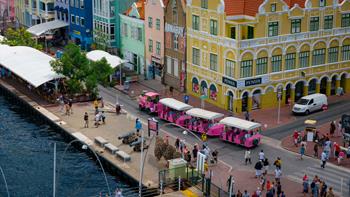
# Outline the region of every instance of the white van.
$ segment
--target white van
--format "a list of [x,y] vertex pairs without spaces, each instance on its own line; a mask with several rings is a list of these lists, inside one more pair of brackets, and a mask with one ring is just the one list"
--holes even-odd
[[308,114],[311,112],[317,111],[322,109],[323,107],[328,105],[327,99],[326,95],[317,93],[316,94],[312,94],[301,98],[294,104],[292,111],[295,115],[296,114],[302,113],[307,115]]

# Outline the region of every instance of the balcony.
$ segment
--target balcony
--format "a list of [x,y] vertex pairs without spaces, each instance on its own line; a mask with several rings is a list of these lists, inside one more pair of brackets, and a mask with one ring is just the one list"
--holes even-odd
[[243,49],[246,48],[256,47],[265,45],[270,44],[288,42],[307,40],[309,39],[326,37],[331,36],[342,35],[346,35],[350,34],[350,27],[345,27],[347,28],[341,28],[322,30],[317,31],[313,32],[306,32],[294,34],[284,35],[273,37],[260,38],[247,40],[243,40],[239,42],[239,47]]
[[40,10],[40,16],[47,19],[50,18],[54,18],[55,16],[55,11],[49,11],[45,12],[45,10]]

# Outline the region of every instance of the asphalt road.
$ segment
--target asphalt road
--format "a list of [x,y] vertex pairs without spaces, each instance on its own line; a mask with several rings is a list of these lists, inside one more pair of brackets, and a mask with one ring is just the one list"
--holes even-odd
[[[254,170],[253,168],[258,159],[258,154],[262,149],[265,153],[265,157],[269,158],[271,164],[277,157],[281,157],[282,161],[282,166],[283,175],[300,181],[306,172],[311,178],[316,174],[328,182],[335,190],[339,194],[341,189],[344,193],[345,192],[340,185],[342,179],[346,181],[346,185],[342,186],[348,188],[347,182],[349,182],[350,170],[332,166],[328,166],[325,170],[320,168],[320,161],[317,159],[307,157],[303,160],[300,160],[297,154],[288,151],[280,147],[280,139],[291,134],[294,129],[304,129],[304,120],[309,119],[314,119],[318,121],[318,125],[328,122],[337,118],[342,114],[350,111],[350,106],[349,101],[340,101],[330,106],[329,110],[312,114],[308,116],[303,116],[297,117],[297,120],[289,124],[265,131],[263,134],[268,137],[256,148],[252,150],[252,159],[253,165],[244,165],[244,148],[229,143],[223,142],[217,138],[208,138],[208,144],[211,150],[217,149],[219,152],[219,159],[232,167],[233,170],[240,169]],[[131,99],[126,95],[115,89],[99,87],[101,96],[108,102],[115,103],[117,99],[124,109],[129,113],[142,119],[145,120],[152,116],[138,110],[138,104],[135,100]],[[173,136],[185,140],[187,143],[192,144],[199,143],[198,139],[190,135],[185,135],[182,133],[182,129],[170,125],[164,126],[164,121],[160,120],[160,128]],[[347,197],[347,192],[342,195]]]

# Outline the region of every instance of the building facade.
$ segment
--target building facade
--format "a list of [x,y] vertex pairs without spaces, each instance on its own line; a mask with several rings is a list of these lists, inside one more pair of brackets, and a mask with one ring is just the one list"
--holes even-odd
[[93,40],[92,36],[93,34],[93,29],[92,20],[93,16],[92,11],[92,0],[70,0],[69,10],[70,14],[70,18],[69,33],[70,39],[74,41],[77,45],[80,45],[83,50],[90,50],[91,45]]
[[181,91],[185,91],[186,77],[186,13],[186,0],[169,0],[165,10],[165,48],[164,57],[165,55],[164,64],[164,71],[163,80],[164,84],[168,85],[177,89]]
[[128,63],[125,63],[125,66],[129,68],[130,70],[134,71],[138,74],[145,74],[145,57],[144,59],[145,51],[145,44],[144,40],[145,40],[144,30],[145,4],[145,0],[140,0],[137,2],[133,3],[131,7],[124,14],[120,14],[121,46],[121,55],[123,59],[128,60]]
[[65,21],[63,22],[69,23],[70,21],[69,4],[70,3],[69,0],[56,0],[55,3],[55,8],[56,12],[55,17],[57,20]]
[[30,27],[34,25],[43,23],[51,21],[55,19],[55,5],[54,7],[55,1],[53,0],[20,0],[17,2],[16,0],[16,6],[15,10],[19,12],[16,15],[21,23],[21,24],[25,26]]
[[12,19],[15,15],[15,0],[0,0],[0,15],[1,17],[4,16],[4,11],[6,12],[7,10],[7,13],[5,15],[10,16]]
[[302,96],[314,93],[322,93],[328,95],[334,95],[340,86],[346,93],[350,93],[350,1],[316,0],[254,0],[254,2],[246,0],[193,0],[187,2],[187,28],[188,32],[187,45],[187,65],[187,88],[189,93],[195,96],[208,95],[207,101],[218,106],[237,113],[256,109],[277,107],[279,95],[282,105],[291,104]]
[[146,63],[147,77],[150,79],[161,79],[164,63],[164,16],[165,8],[167,1],[159,0],[147,0],[145,7],[145,47],[146,45],[145,52]]

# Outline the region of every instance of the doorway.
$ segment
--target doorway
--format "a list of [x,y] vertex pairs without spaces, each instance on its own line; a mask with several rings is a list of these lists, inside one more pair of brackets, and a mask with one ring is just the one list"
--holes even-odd
[[243,112],[248,110],[248,92],[245,92],[242,96],[242,112]]

